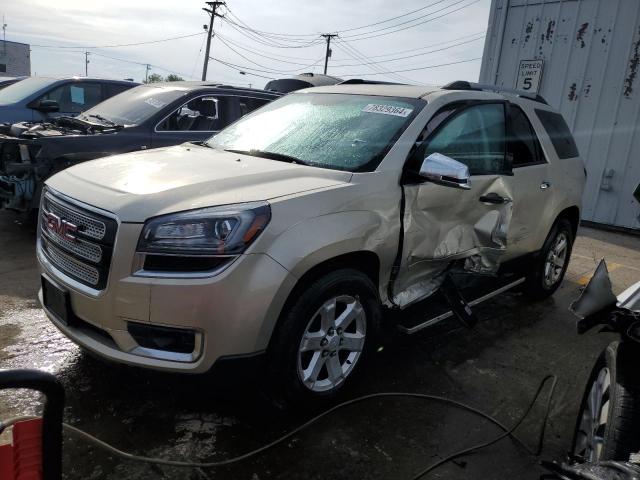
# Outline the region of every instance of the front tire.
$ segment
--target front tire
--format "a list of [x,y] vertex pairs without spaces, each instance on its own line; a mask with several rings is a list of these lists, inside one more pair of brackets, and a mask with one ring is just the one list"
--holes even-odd
[[375,339],[381,316],[381,310],[375,285],[365,274],[353,269],[343,269],[326,274],[292,294],[297,296],[285,310],[269,349],[269,372],[268,377],[270,396],[283,405],[321,401],[334,397],[341,391],[348,379],[352,378],[375,346]]
[[574,238],[573,227],[567,218],[561,218],[556,221],[549,233],[541,251],[532,262],[523,290],[524,294],[530,298],[540,300],[549,297],[559,288],[567,269],[571,255]]
[[632,376],[622,374],[625,366],[635,370],[639,356],[624,348],[630,346],[619,342],[612,342],[600,356],[591,373],[582,400],[574,434],[572,454],[588,462],[593,462],[609,460],[628,461],[630,454],[640,452],[640,382],[637,374]]

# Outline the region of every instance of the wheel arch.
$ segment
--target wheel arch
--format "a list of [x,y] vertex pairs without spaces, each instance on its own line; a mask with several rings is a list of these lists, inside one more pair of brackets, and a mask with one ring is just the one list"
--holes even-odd
[[264,333],[268,335],[268,349],[271,345],[274,337],[283,318],[283,313],[287,311],[303,289],[310,284],[327,273],[340,269],[354,269],[364,274],[371,280],[375,287],[376,292],[379,292],[380,265],[380,260],[378,256],[375,252],[368,250],[356,250],[327,258],[315,264],[304,272],[297,280],[289,292],[282,306],[272,327],[268,327],[270,331]]
[[571,223],[574,240],[576,237],[580,222],[580,211],[578,207],[574,205],[566,208],[559,213],[556,218],[554,225],[562,218],[565,218]]

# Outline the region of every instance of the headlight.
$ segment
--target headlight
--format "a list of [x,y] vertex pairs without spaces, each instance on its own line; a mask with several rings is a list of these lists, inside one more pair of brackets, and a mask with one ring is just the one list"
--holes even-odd
[[189,256],[225,256],[241,254],[253,242],[264,229],[270,220],[271,213],[269,205],[265,202],[256,202],[193,210],[156,217],[147,221],[140,236],[137,248],[138,252],[149,254]]

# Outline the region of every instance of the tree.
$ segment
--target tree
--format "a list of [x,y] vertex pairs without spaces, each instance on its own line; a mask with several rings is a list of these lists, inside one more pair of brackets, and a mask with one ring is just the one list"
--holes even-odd
[[153,73],[149,75],[147,79],[142,82],[144,83],[155,83],[164,81],[163,77],[159,74],[155,73]]
[[180,81],[184,81],[184,79],[178,75],[174,74],[169,74],[165,79],[165,81],[169,82]]

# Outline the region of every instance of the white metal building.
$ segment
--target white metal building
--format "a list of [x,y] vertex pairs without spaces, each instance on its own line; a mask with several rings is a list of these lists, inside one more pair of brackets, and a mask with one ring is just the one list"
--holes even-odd
[[0,75],[5,77],[28,76],[31,74],[30,54],[30,46],[27,44],[0,40]]
[[588,173],[582,216],[584,220],[640,230],[640,205],[632,196],[640,181],[640,135],[638,127],[640,114],[640,0],[492,0],[487,37],[484,49],[480,78],[481,83],[494,83],[500,86],[538,91],[551,105],[560,109],[573,132]]

